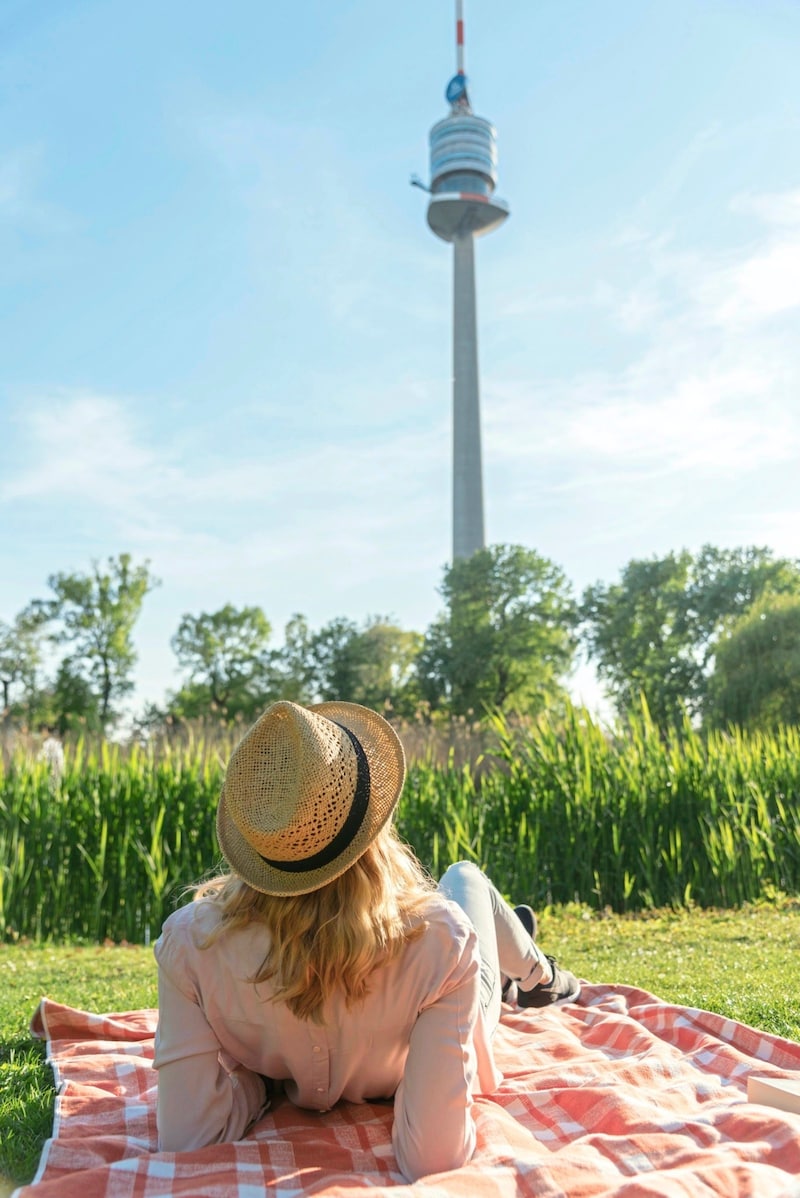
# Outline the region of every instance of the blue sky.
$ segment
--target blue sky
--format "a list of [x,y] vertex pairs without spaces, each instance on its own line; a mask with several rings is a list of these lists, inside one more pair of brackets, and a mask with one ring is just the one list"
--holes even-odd
[[[138,627],[137,705],[180,683],[169,642],[183,614],[254,603],[264,607],[279,645],[286,620],[301,611],[315,627],[334,617],[385,614],[422,631],[441,608],[437,588],[450,551],[450,250],[426,229],[424,194],[408,185],[412,172],[427,176],[427,130],[448,111],[442,91],[455,66],[453,0],[311,2],[144,0],[0,0],[0,620],[47,593],[47,577],[123,551],[149,561],[162,586],[147,597]],[[528,545],[558,562],[576,587],[616,579],[627,561],[675,549],[760,544],[800,557],[800,336],[800,7],[792,0],[492,0],[466,0],[466,63],[473,108],[498,126],[500,187],[512,217],[477,247],[487,539]],[[591,673],[581,670],[574,688],[592,700]]]

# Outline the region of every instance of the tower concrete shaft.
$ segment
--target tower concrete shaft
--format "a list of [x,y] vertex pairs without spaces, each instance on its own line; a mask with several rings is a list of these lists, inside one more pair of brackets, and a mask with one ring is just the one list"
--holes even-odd
[[464,558],[485,547],[477,328],[474,239],[472,232],[454,237],[453,312],[453,559]]

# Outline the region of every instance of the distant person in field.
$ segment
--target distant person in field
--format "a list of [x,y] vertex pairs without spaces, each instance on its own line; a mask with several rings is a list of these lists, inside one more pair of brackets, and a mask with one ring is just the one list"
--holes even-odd
[[447,870],[437,887],[395,832],[392,817],[406,777],[403,748],[393,728],[379,715],[354,703],[332,702],[309,707],[279,701],[268,708],[235,748],[228,766],[217,814],[218,839],[231,872],[196,887],[195,900],[169,916],[154,949],[159,968],[159,1020],[156,1041],[159,1147],[175,1152],[241,1138],[281,1091],[298,1106],[324,1113],[340,1101],[394,1100],[393,1144],[399,1169],[410,1180],[463,1165],[475,1151],[472,1095],[493,1092],[501,1081],[490,1046],[504,999],[538,1008],[579,996],[579,981],[536,947],[536,917],[527,905],[512,909],[476,865],[463,861]]
[[63,774],[65,766],[65,759],[63,746],[61,741],[57,736],[53,728],[44,725],[39,729],[44,738],[37,757],[48,766],[52,777],[54,781],[59,781]]

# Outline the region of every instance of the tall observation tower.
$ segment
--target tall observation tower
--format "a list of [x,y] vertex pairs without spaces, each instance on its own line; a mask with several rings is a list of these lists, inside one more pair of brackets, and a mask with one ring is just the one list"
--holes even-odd
[[496,131],[489,121],[474,114],[469,101],[464,63],[464,29],[462,0],[456,0],[456,73],[446,86],[445,96],[450,105],[450,113],[430,130],[430,199],[427,212],[428,224],[435,234],[454,246],[453,313],[453,558],[468,557],[485,546],[474,249],[474,238],[499,226],[509,214],[508,204],[494,196],[497,179]]

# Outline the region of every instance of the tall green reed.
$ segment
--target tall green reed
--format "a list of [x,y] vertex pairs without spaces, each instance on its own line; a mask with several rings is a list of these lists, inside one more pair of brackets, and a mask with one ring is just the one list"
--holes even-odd
[[184,887],[209,871],[220,857],[214,833],[215,804],[223,776],[223,763],[198,745],[153,755],[139,748],[123,755],[116,745],[87,752],[81,744],[67,754],[63,776],[54,778],[45,764],[17,758],[0,775],[0,937],[30,936],[36,938],[143,941],[156,934]]
[[456,773],[414,766],[397,822],[434,874],[459,855],[474,860],[494,876],[507,895],[541,904],[576,901],[620,911],[671,905],[734,906],[779,892],[798,894],[800,884],[800,729],[784,728],[772,735],[735,732],[703,736],[687,722],[664,738],[645,712],[610,733],[579,709],[570,708],[560,721],[544,720],[521,732],[499,717],[491,721],[496,739],[491,767]]
[[[453,752],[445,761],[413,761],[398,811],[398,828],[436,877],[454,860],[469,859],[488,870],[506,895],[540,904],[576,901],[621,911],[668,905],[734,906],[776,893],[800,894],[800,729],[782,728],[773,734],[732,732],[701,735],[688,724],[663,737],[645,712],[609,733],[580,709],[568,709],[561,719],[541,720],[526,728],[494,718],[487,729],[487,752],[473,764],[457,765]],[[0,766],[0,937],[147,941],[191,885],[220,862],[213,820],[225,766],[218,748],[199,741],[149,750],[78,744],[67,752],[63,776],[55,777],[46,764],[17,753]]]

